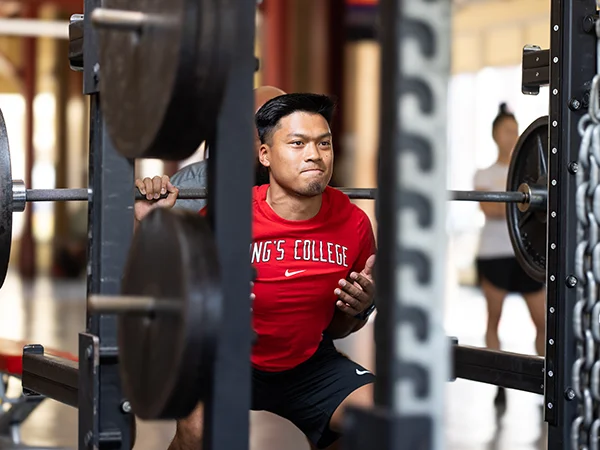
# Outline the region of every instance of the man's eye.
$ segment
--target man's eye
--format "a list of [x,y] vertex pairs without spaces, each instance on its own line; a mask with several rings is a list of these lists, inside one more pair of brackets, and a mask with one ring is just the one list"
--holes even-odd
[[322,144],[320,145],[325,146],[329,146],[332,144],[328,141],[324,141],[320,143]]
[[295,145],[299,146],[303,144],[302,141],[295,141],[291,143],[293,144],[291,145]]

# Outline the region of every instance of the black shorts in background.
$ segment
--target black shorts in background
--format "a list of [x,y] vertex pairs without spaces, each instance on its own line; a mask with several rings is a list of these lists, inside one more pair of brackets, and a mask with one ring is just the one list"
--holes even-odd
[[374,382],[376,376],[337,351],[331,338],[325,336],[314,355],[303,363],[292,369],[281,372],[268,372],[252,369],[252,409],[269,411],[290,421],[303,432],[317,448],[326,448],[341,436],[328,427],[332,415],[345,398],[358,388]]
[[545,285],[533,279],[522,269],[515,257],[505,257],[503,258],[496,258],[484,259],[478,258],[476,262],[479,281],[480,282],[482,277],[496,287],[503,290],[513,293],[525,294],[540,291]]

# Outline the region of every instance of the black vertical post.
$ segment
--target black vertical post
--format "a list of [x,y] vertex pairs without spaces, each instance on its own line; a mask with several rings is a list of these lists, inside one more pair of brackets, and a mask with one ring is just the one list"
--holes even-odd
[[250,312],[250,268],[249,249],[251,241],[251,195],[253,183],[254,145],[253,95],[255,16],[256,0],[228,0],[230,17],[229,23],[236,36],[232,67],[228,75],[226,90],[217,125],[216,137],[210,145],[209,170],[209,215],[215,235],[220,260],[223,300],[223,315],[226,319],[225,326],[220,330],[216,362],[213,374],[212,389],[205,403],[204,450],[243,450],[249,447],[250,378],[251,319]]
[[593,28],[591,34],[583,30],[584,18],[595,16],[596,9],[594,0],[552,0],[551,7],[550,89],[548,209],[547,276],[547,321],[545,383],[545,419],[549,424],[548,450],[565,450],[571,448],[570,437],[572,423],[577,414],[577,401],[570,395],[572,384],[572,370],[576,355],[576,348],[573,324],[574,308],[577,298],[575,286],[566,281],[575,274],[575,252],[577,244],[576,195],[576,177],[574,171],[569,171],[570,163],[577,161],[581,139],[577,130],[577,125],[585,110],[590,83],[596,72],[596,40]]
[[[133,233],[133,195],[122,195],[133,191],[134,169],[132,162],[118,154],[107,134],[100,108],[100,95],[97,90],[100,73],[96,34],[89,18],[91,11],[100,5],[100,0],[85,0],[84,11],[84,93],[90,97],[89,185],[92,191],[88,217],[88,267],[87,294],[119,295],[122,275]],[[115,316],[95,314],[88,311],[86,319],[86,332],[97,337],[98,346],[88,345],[86,339],[80,339],[80,356],[86,357],[86,361],[80,361],[80,392],[87,395],[79,395],[79,449],[92,448],[118,450],[131,449],[131,428],[133,417],[128,411],[121,389],[117,352],[117,324]],[[81,369],[87,366],[87,360],[96,361],[98,386],[94,385],[90,371]],[[88,395],[91,386],[95,389],[95,395]]]
[[375,325],[376,358],[375,411],[353,411],[346,424],[346,449],[389,450],[441,449],[444,443],[443,420],[445,384],[449,373],[448,343],[443,327],[446,240],[445,217],[447,194],[446,185],[446,101],[450,62],[450,2],[446,0],[381,0],[380,5],[380,39],[382,51],[381,84],[386,89],[381,98],[378,195],[377,206],[379,231],[376,279],[378,292],[376,302],[378,309]]

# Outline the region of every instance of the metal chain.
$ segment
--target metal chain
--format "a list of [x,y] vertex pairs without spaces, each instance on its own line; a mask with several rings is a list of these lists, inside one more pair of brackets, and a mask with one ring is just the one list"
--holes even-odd
[[[575,274],[579,281],[577,291],[577,301],[574,307],[573,325],[577,348],[577,357],[572,368],[572,383],[578,402],[578,414],[571,426],[571,450],[599,450],[600,415],[600,302],[598,287],[600,283],[600,103],[600,67],[598,67],[597,74],[593,79],[588,112],[583,116],[578,124],[578,130],[581,137],[576,178],[577,188],[576,194],[577,228],[577,245],[575,259]],[[596,21],[596,33],[598,38],[597,51],[597,60],[600,65],[600,21]]]

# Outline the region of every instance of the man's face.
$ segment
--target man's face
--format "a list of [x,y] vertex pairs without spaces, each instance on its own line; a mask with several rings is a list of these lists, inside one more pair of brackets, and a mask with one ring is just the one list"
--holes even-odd
[[311,197],[322,193],[331,179],[333,163],[333,152],[331,132],[326,120],[320,115],[301,112],[297,112],[281,119],[278,126],[272,134],[270,141],[260,147],[259,157],[262,164],[270,169],[270,183],[279,185],[285,190],[300,196]]

